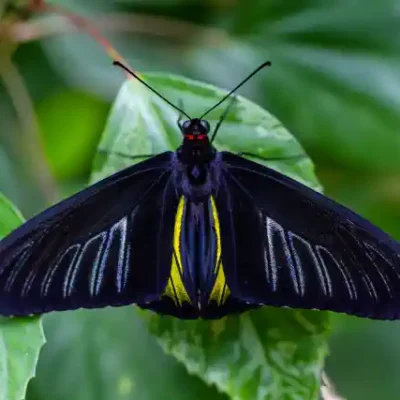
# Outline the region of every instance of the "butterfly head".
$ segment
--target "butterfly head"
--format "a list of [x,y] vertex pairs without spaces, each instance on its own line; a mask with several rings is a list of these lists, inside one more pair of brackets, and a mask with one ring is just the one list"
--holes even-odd
[[208,134],[210,131],[210,126],[207,120],[195,118],[194,119],[186,120],[180,125],[182,134],[183,134],[185,140],[191,141],[195,141],[199,142],[208,140]]

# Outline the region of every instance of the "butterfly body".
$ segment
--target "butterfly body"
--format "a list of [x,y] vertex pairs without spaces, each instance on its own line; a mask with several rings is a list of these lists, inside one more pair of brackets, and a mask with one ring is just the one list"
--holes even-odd
[[[257,307],[263,304],[288,307],[325,309],[374,318],[389,319],[399,318],[400,268],[400,245],[383,232],[358,215],[288,177],[268,168],[228,152],[218,152],[208,143],[203,154],[216,154],[202,162],[185,163],[177,152],[166,152],[123,170],[101,181],[33,218],[0,242],[0,315],[26,315],[58,310],[124,305],[135,303],[142,307],[181,318],[215,318]],[[202,180],[193,180],[193,167],[205,171]]]
[[171,265],[171,272],[166,289],[160,300],[142,306],[163,313],[174,315],[182,319],[195,318],[218,318],[233,312],[242,311],[256,307],[231,297],[223,269],[221,237],[218,214],[214,199],[219,190],[223,165],[221,155],[211,144],[207,135],[210,128],[206,121],[195,119],[187,122],[182,126],[183,142],[176,152],[170,153],[171,159],[170,169],[172,184],[179,202],[176,216]]

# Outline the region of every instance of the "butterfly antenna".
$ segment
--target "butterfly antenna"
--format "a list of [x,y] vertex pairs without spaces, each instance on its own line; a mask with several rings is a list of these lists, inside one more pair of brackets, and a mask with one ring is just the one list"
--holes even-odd
[[118,61],[113,61],[113,65],[120,67],[135,78],[150,90],[167,103],[175,109],[184,115],[191,121],[191,117],[187,114],[181,108],[177,106],[172,103],[157,91],[148,84],[142,79],[134,72],[126,66],[120,62]]
[[202,115],[199,119],[203,119],[206,115],[216,108],[228,98],[237,90],[256,74],[261,70],[266,67],[271,66],[271,62],[270,61],[266,61],[258,67],[248,76],[240,83],[234,88],[224,97],[216,104]]

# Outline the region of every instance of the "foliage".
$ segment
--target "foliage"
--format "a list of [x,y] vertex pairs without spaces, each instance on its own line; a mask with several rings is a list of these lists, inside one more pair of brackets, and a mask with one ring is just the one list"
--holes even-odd
[[[241,92],[278,117],[300,142],[316,163],[318,174],[327,194],[361,213],[399,239],[400,198],[399,183],[400,160],[399,121],[399,0],[333,0],[274,0],[249,2],[220,0],[207,1],[195,0],[142,1],[136,0],[50,0],[51,4],[63,6],[92,18],[120,52],[136,70],[172,72],[230,88],[260,62],[271,58],[272,68],[247,84]],[[0,97],[1,107],[0,130],[0,189],[19,206],[26,216],[32,215],[59,198],[82,188],[86,181],[91,160],[111,103],[121,84],[121,72],[113,69],[102,48],[85,34],[76,34],[72,28],[47,14],[30,18],[28,13],[21,15],[10,4],[22,6],[30,0],[0,0]],[[330,341],[331,354],[327,359],[327,371],[340,392],[350,399],[397,398],[400,386],[396,373],[400,366],[399,324],[364,321],[340,316],[335,318],[335,332]],[[61,315],[52,316],[45,320],[50,343],[45,349],[39,365],[39,378],[33,381],[30,397],[46,400],[52,391],[41,386],[46,378],[59,388],[55,397],[74,389],[77,397],[86,388],[72,385],[76,363],[61,371],[56,380],[56,357],[66,357],[67,353],[56,353],[63,342],[73,338],[88,350],[80,334],[79,325],[87,318],[92,328],[103,315],[81,313],[80,317],[71,317],[60,332]],[[194,396],[203,384],[197,380],[191,381],[181,368],[174,383]],[[104,173],[128,164],[116,157],[111,160],[97,158],[96,165]],[[176,144],[179,138],[170,130],[164,140],[153,136],[154,152]],[[143,325],[133,311],[127,311],[120,326],[131,335],[139,335],[128,323]],[[85,371],[96,372],[102,364],[101,355],[94,346]],[[46,155],[38,154],[29,128],[35,127],[35,118]],[[177,363],[160,352],[161,364],[173,372]],[[126,338],[118,337],[112,343],[119,358],[123,356],[119,340],[126,344]],[[104,314],[104,331],[112,330],[115,321]],[[56,173],[58,179],[49,183],[44,173],[50,169]],[[97,389],[106,378],[107,371],[94,378]],[[128,148],[130,153],[147,143],[134,142]],[[145,359],[143,353],[127,352],[127,357]],[[276,166],[290,171],[298,165]],[[188,381],[199,384],[192,393]],[[216,391],[208,388],[204,395],[211,397]],[[243,134],[234,150],[241,150]],[[86,335],[89,346],[94,327]],[[9,32],[4,22],[16,28]],[[137,341],[130,342],[150,346],[147,342]],[[129,312],[134,314],[134,323],[130,319]],[[157,350],[156,344],[143,333]],[[150,328],[158,333],[152,322]]]

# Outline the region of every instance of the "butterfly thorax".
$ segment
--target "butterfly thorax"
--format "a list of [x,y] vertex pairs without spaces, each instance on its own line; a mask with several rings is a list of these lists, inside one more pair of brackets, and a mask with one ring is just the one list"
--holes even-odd
[[210,146],[197,146],[190,143],[190,144],[182,146],[183,148],[180,154],[178,150],[178,158],[185,167],[186,176],[190,184],[194,186],[200,186],[204,185],[209,177],[210,164],[215,157],[215,150]]
[[196,166],[200,167],[211,162],[215,157],[216,153],[216,149],[211,145],[207,136],[205,135],[186,135],[183,141],[183,144],[178,148],[177,153],[179,161],[183,164],[189,166]]
[[[216,150],[209,144],[208,150],[197,154],[197,156],[190,158],[185,158],[190,148],[183,145],[176,153],[173,170],[174,184],[177,192],[185,197],[194,203],[200,203],[206,200],[216,189],[218,184],[220,171],[218,167],[218,162],[219,156]],[[197,152],[197,149],[192,150]]]

